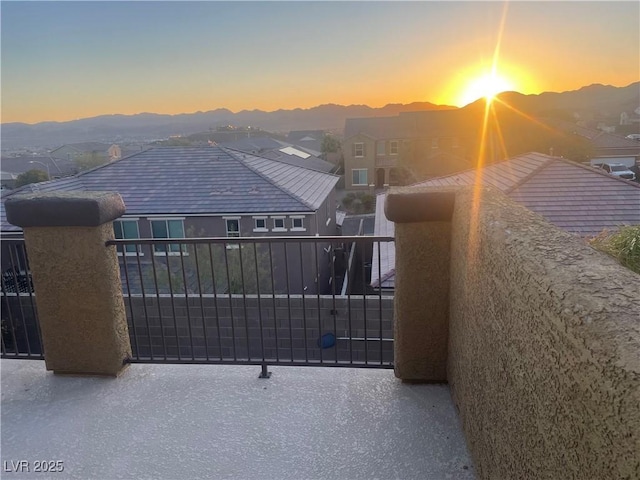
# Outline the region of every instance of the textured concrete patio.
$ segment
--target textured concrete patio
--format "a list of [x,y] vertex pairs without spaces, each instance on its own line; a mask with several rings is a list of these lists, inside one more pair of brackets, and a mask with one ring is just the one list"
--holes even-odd
[[[202,365],[133,365],[119,378],[86,378],[57,376],[45,370],[43,361],[1,360],[2,399],[2,478],[153,479],[235,478],[240,479],[472,479],[474,474],[454,405],[446,385],[406,385],[395,378],[391,370],[296,367],[271,367],[272,379],[258,379],[259,367]],[[61,473],[34,473],[37,461],[62,461],[64,469]],[[23,460],[23,472],[14,472]]]

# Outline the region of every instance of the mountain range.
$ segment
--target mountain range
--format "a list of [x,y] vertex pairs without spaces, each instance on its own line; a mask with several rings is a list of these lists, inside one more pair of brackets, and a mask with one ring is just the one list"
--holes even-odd
[[[111,143],[147,142],[172,136],[194,134],[226,125],[257,127],[275,133],[286,133],[292,130],[326,130],[338,133],[342,132],[346,118],[384,116],[394,116],[403,111],[450,110],[457,107],[421,102],[408,104],[389,104],[380,108],[374,108],[364,105],[342,105],[328,104],[306,109],[279,110],[270,112],[257,110],[234,112],[223,108],[210,111],[172,115],[148,113],[129,115],[106,115],[64,122],[44,122],[35,124],[15,123],[2,123],[1,137],[3,149],[26,147],[54,147],[68,143],[93,141]],[[579,115],[581,119],[616,124],[622,112],[633,113],[640,104],[640,81],[624,87],[619,87],[595,84],[573,91],[559,93],[547,92],[535,95],[525,95],[515,92],[504,92],[498,97],[528,115],[541,116],[557,115],[565,117]],[[471,110],[478,108],[484,102],[478,101],[462,108]]]

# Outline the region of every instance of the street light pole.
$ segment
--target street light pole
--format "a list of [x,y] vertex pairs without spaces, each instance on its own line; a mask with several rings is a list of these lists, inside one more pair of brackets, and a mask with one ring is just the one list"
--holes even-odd
[[44,166],[46,169],[49,181],[51,178],[49,167],[48,165],[42,162],[38,161],[29,161],[30,164],[32,164],[36,163]]

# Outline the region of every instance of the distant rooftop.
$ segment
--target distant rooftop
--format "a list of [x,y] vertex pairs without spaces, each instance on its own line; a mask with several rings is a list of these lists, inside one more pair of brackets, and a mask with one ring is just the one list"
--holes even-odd
[[[3,199],[18,193],[61,191],[114,191],[122,194],[129,215],[172,214],[191,214],[313,212],[319,208],[338,181],[339,177],[288,163],[218,147],[161,147],[147,150],[68,178],[29,185],[3,196]],[[7,224],[2,204],[2,231],[19,231],[17,227]]]

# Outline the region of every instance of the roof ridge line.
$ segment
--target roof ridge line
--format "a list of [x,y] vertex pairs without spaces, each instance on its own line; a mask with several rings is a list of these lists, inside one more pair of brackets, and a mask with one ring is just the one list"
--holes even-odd
[[523,177],[518,181],[504,191],[505,195],[508,195],[516,189],[525,183],[535,175],[536,175],[546,168],[553,162],[556,157],[552,157],[548,155],[539,153],[539,155],[543,155],[543,156],[547,157],[545,162],[544,162],[539,166]]
[[[239,158],[240,153],[245,156],[248,155],[272,162],[276,162],[276,161],[268,158],[242,152],[225,147],[218,147],[240,162],[243,166],[262,178],[273,186],[311,210],[316,211],[314,207],[303,199],[277,184],[270,178],[257,170]],[[292,164],[288,166],[295,167]],[[284,162],[277,162],[282,164]],[[296,168],[302,168],[301,166]]]

